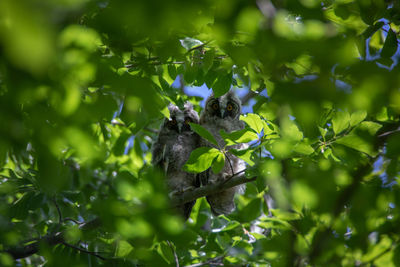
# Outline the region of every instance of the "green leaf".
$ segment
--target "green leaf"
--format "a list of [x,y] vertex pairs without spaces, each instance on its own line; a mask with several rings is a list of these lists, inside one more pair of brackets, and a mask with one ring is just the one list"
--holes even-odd
[[204,56],[203,59],[203,69],[204,73],[207,73],[212,66],[214,61],[215,51],[215,49],[211,49],[206,51]]
[[191,154],[188,160],[184,166],[183,167],[184,170],[189,172],[198,173],[202,172],[210,168],[213,163],[215,158],[222,154],[220,151],[214,148],[208,147],[200,147],[191,152]]
[[323,128],[318,126],[318,128],[320,132],[323,139],[325,140],[325,137],[328,131],[327,129]]
[[301,154],[308,155],[312,154],[314,151],[314,150],[311,145],[307,144],[303,142],[300,142],[294,146],[293,151]]
[[327,159],[330,157],[335,161],[338,162],[342,161],[334,155],[332,149],[330,148],[325,148],[323,152],[324,157]]
[[396,33],[391,29],[389,29],[384,45],[381,52],[381,57],[384,58],[389,58],[393,56],[396,53],[398,46]]
[[222,232],[229,231],[234,229],[240,226],[240,223],[236,221],[229,221],[226,225],[221,231]]
[[133,247],[127,241],[121,240],[117,242],[116,255],[118,257],[124,257],[128,256],[128,255],[133,249]]
[[240,217],[242,222],[249,222],[254,220],[258,218],[260,215],[262,208],[262,201],[260,198],[256,198],[252,200],[246,205],[246,206],[241,209],[240,213]]
[[252,63],[249,63],[247,68],[248,70],[248,74],[250,78],[250,82],[251,90],[255,91],[255,90],[259,89],[263,86],[265,86],[263,81],[262,76],[259,72],[259,67]]
[[289,221],[293,220],[297,220],[301,219],[301,215],[299,213],[291,212],[283,210],[277,209],[271,209],[272,214],[277,218],[282,220]]
[[336,136],[338,134],[349,127],[350,116],[348,112],[346,111],[342,111],[344,112],[336,112],[336,113],[332,119],[332,122],[333,130]]
[[171,79],[174,80],[176,79],[178,72],[177,74],[177,69],[175,65],[173,64],[169,64],[168,67],[168,73]]
[[350,126],[354,126],[358,124],[363,121],[366,117],[367,116],[367,112],[364,110],[360,110],[351,114],[350,122]]
[[288,230],[292,229],[292,227],[289,223],[284,220],[278,219],[276,218],[266,217],[264,218],[263,218],[261,222],[257,224],[258,226],[263,228],[266,229],[277,229]]
[[191,129],[194,131],[202,137],[208,141],[216,146],[218,146],[218,144],[216,140],[212,134],[206,129],[200,125],[199,124],[191,123],[190,122]]
[[123,155],[123,154],[125,150],[126,144],[128,140],[131,135],[129,133],[125,132],[123,132],[119,137],[115,143],[112,149],[114,155],[119,156]]
[[373,25],[369,26],[362,34],[365,39],[368,39],[370,37],[378,30],[384,25],[384,22],[380,21],[378,22],[377,22]]
[[368,44],[371,55],[375,55],[377,52],[383,48],[384,42],[381,30],[378,31],[372,35]]
[[208,88],[212,88],[218,76],[217,72],[212,69],[210,69],[207,73],[205,77],[205,82]]
[[204,44],[201,41],[193,38],[185,37],[185,38],[180,40],[181,45],[187,50],[193,49],[191,48]]
[[354,131],[359,130],[364,131],[368,131],[368,133],[372,136],[376,134],[378,130],[382,127],[382,125],[378,123],[370,121],[364,121],[358,126],[354,129]]
[[158,252],[164,259],[164,260],[170,264],[175,261],[174,259],[174,255],[172,249],[167,243],[167,242],[164,241],[160,243],[158,248]]
[[382,58],[379,58],[375,61],[378,63],[384,65],[388,67],[391,67],[394,62],[392,58],[380,57]]
[[193,83],[196,78],[197,74],[198,74],[198,70],[199,70],[197,65],[192,65],[191,63],[187,62],[186,61],[185,67],[184,78],[185,82],[187,82],[189,84]]
[[350,134],[348,135],[336,140],[336,143],[347,146],[348,147],[365,153],[371,156],[375,156],[376,152],[374,152],[372,144],[366,141],[358,136],[354,134]]
[[239,150],[235,149],[232,149],[228,151],[246,162],[247,163],[251,166],[254,166],[255,162],[251,159],[253,151],[252,149]]
[[284,120],[282,120],[281,127],[281,131],[282,137],[288,140],[295,141],[299,141],[303,139],[303,132],[299,129],[298,125],[293,121],[288,118]]
[[213,85],[213,90],[215,97],[219,97],[223,95],[228,92],[231,86],[232,82],[232,73],[228,73],[230,74],[222,75],[218,76],[217,79]]
[[223,153],[219,153],[214,159],[212,166],[212,171],[216,174],[218,174],[223,168],[225,164],[225,155]]
[[244,121],[247,125],[257,133],[261,133],[262,130],[267,126],[266,122],[262,120],[262,119],[259,115],[251,113],[248,114],[240,116],[240,120]]
[[220,130],[220,134],[221,136],[224,140],[226,144],[226,146],[235,145],[233,144],[247,143],[254,140],[257,140],[258,138],[257,134],[252,131],[250,131],[246,129],[242,129],[242,130],[235,131],[230,133],[225,132],[224,130]]

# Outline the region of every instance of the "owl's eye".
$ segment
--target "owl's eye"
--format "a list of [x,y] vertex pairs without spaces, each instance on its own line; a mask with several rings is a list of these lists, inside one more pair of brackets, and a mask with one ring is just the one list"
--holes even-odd
[[219,107],[218,103],[214,103],[212,106],[212,107],[214,110],[218,110],[219,108]]
[[184,123],[187,125],[193,121],[189,118],[186,118]]
[[233,105],[232,104],[228,104],[226,109],[229,111],[232,111],[233,109]]
[[172,119],[171,121],[170,119],[170,124],[172,125],[176,125],[177,123],[176,119]]

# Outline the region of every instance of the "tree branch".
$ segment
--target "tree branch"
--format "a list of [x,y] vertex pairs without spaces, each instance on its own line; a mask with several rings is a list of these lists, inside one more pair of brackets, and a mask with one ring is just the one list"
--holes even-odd
[[173,253],[176,265],[176,267],[177,267],[181,266],[179,264],[179,260],[175,249],[171,243],[171,242],[167,240],[168,241],[166,241],[168,245]]
[[195,200],[198,198],[217,193],[238,185],[254,181],[258,178],[257,177],[247,178],[244,172],[240,172],[235,176],[234,176],[226,182],[226,180],[213,184],[208,184],[208,185],[197,188],[192,191],[187,191],[179,195],[174,195],[171,200],[172,206],[178,206]]
[[185,267],[198,267],[207,265],[216,266],[224,266],[223,262],[222,262],[225,257],[225,255],[221,256],[220,256],[213,258],[210,259],[205,262],[196,263],[194,264],[188,265]]
[[56,200],[56,196],[53,197],[53,202],[57,210],[58,215],[59,219],[59,224],[61,224],[63,220],[62,218],[62,214],[60,209]]
[[[20,246],[12,247],[8,249],[4,250],[4,252],[8,253],[15,259],[19,259],[31,256],[31,255],[35,254],[39,251],[40,245],[44,243],[50,246],[54,246],[58,244],[65,244],[64,233],[62,232],[55,232],[57,233],[50,234],[40,238],[35,239],[32,243]],[[82,230],[91,230],[96,228],[100,226],[100,218],[96,218],[92,220],[81,224],[79,228]],[[28,242],[23,243],[26,244]],[[87,251],[84,252],[88,253]]]
[[[246,178],[244,171],[240,172],[236,173],[228,180],[221,181],[221,182],[200,187],[192,191],[185,192],[180,195],[173,196],[171,200],[172,204],[176,206],[192,201],[198,198],[217,193],[232,187],[249,182],[255,181],[258,177]],[[50,246],[54,246],[60,244],[74,248],[80,251],[97,257],[103,260],[106,259],[95,252],[87,251],[81,248],[76,247],[70,244],[66,243],[64,236],[64,232],[57,232],[29,241],[33,243],[24,242],[23,245],[9,248],[3,251],[8,253],[15,259],[19,259],[31,256],[39,251],[40,245],[44,243]],[[101,224],[100,218],[97,217],[85,223],[80,223],[79,230],[88,231],[98,228]],[[77,221],[73,220],[74,222],[78,223]],[[71,218],[65,218],[69,220]]]
[[255,92],[249,89],[249,92],[241,98],[241,100],[242,106],[247,104],[251,98],[252,99],[255,95],[258,95]]
[[92,255],[99,258],[100,259],[104,261],[105,260],[107,259],[103,257],[96,252],[90,251],[88,251],[79,247],[75,246],[65,242],[61,242],[62,244],[66,246],[74,249],[87,254]]

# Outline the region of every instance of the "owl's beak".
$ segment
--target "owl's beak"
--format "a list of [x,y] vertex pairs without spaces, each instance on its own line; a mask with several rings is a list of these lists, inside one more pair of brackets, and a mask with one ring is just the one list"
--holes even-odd
[[180,122],[178,122],[178,132],[181,133],[182,132],[182,128],[183,124]]
[[225,109],[221,111],[221,116],[222,114],[221,118],[225,118],[229,116],[229,111],[226,111]]

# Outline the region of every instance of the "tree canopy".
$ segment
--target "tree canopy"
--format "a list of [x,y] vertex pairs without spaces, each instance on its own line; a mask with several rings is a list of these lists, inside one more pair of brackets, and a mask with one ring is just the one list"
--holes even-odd
[[[400,190],[399,186],[400,126],[400,77],[399,60],[400,2],[387,0],[260,0],[134,1],[112,0],[30,0],[22,1],[2,0],[0,8],[0,266],[162,266],[166,265],[185,266],[221,265],[252,266],[400,266]],[[227,144],[249,143],[247,150],[229,151],[246,161],[246,171],[224,184],[210,185],[169,199],[164,175],[151,165],[151,145],[164,118],[169,116],[168,103],[181,105],[189,100],[200,113],[207,88],[221,96],[231,89],[239,93],[246,112],[240,118],[247,124],[244,130],[221,134]],[[236,198],[236,210],[230,215],[213,217],[204,196],[241,183],[246,183],[246,192]],[[210,168],[217,172],[224,160],[225,148],[200,150],[192,154],[185,168],[193,173]],[[173,206],[197,199],[189,220],[185,223]],[[204,138],[213,139],[202,129],[193,124],[192,128]]]

